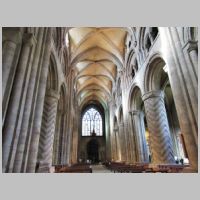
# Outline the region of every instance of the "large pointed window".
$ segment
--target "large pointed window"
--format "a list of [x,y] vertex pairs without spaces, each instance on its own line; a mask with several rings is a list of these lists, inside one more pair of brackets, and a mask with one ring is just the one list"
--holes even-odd
[[82,119],[82,136],[91,136],[93,135],[100,136],[104,135],[102,133],[102,118],[99,112],[94,108],[91,108],[87,110],[84,115]]

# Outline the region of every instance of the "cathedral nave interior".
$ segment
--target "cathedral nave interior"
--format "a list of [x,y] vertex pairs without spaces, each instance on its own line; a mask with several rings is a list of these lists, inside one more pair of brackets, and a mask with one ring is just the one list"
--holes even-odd
[[101,172],[109,173],[114,172],[145,173],[168,172],[198,172],[198,49],[198,28],[194,27],[42,27],[3,27],[2,32],[2,172],[7,173],[69,173],[73,172],[82,173]]

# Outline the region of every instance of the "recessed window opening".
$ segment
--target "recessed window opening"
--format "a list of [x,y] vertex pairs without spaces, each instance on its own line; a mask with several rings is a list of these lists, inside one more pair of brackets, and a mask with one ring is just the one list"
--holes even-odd
[[102,125],[102,117],[100,113],[94,108],[91,108],[87,110],[83,116],[82,121],[82,136],[103,136]]

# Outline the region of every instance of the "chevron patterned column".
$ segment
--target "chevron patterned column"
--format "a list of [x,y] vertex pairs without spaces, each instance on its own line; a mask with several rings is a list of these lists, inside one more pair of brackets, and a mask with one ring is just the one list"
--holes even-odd
[[59,155],[59,140],[60,132],[61,122],[60,124],[61,118],[61,114],[59,110],[57,110],[56,124],[54,137],[53,152],[53,164],[58,165],[56,164],[60,164]]
[[152,154],[152,161],[154,164],[169,163],[173,163],[175,162],[174,157],[171,138],[169,128],[164,101],[164,93],[161,91],[152,91],[143,95],[143,100],[144,102],[147,121],[150,137],[150,146]]
[[57,109],[58,99],[59,98],[58,94],[51,90],[46,94],[45,99],[43,112],[43,116],[41,132],[39,144],[38,159],[38,164],[39,170],[38,168],[37,172],[48,172],[52,164],[53,143],[54,139],[55,128],[56,120]]

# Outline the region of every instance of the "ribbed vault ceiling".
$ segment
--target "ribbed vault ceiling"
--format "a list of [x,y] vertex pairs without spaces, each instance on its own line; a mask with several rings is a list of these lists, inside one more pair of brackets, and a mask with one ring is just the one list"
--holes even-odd
[[111,94],[112,88],[115,83],[117,72],[117,70],[122,68],[122,65],[124,60],[125,40],[127,32],[127,28],[120,27],[122,28],[94,27],[85,28],[81,27],[82,28],[71,28],[68,33],[69,47],[70,48],[71,62],[77,74],[75,82],[76,89],[79,101],[80,104],[91,100],[97,100],[100,102],[104,101],[105,104]]

